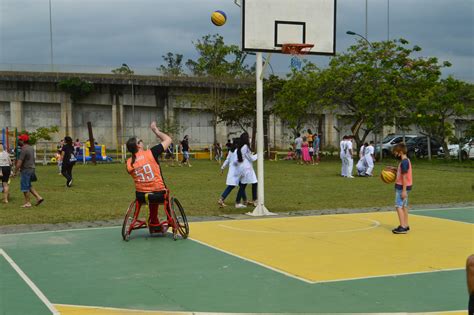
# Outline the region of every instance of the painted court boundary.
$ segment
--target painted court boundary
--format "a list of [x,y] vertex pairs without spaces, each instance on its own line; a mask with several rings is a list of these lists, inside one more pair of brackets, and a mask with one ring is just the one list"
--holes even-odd
[[[0,238],[8,236],[19,235],[41,234],[48,233],[70,232],[79,231],[86,231],[108,229],[114,229],[121,228],[121,225],[117,226],[97,227],[86,228],[82,228],[74,229],[76,228],[68,229],[56,230],[44,231],[24,232],[14,233],[0,234]],[[443,208],[421,209],[415,209],[409,211],[411,212],[434,211],[445,210],[474,210],[474,204],[473,206],[463,207]],[[256,220],[273,218],[276,219],[281,219],[289,217],[286,216],[282,217],[265,217],[253,219]],[[346,214],[353,214],[351,213],[342,213],[338,214],[324,214],[324,216]],[[234,219],[232,220],[222,220],[222,222],[229,221],[238,221]],[[370,212],[357,212],[358,214],[367,213],[372,213]],[[296,216],[290,216],[293,217],[303,217],[306,215]],[[390,212],[391,210],[381,211],[379,212]],[[308,216],[320,216],[318,215],[307,215]],[[209,222],[207,221],[198,221],[201,222]],[[199,223],[197,222],[190,222],[193,223]],[[443,219],[442,217],[438,219]]]
[[18,274],[22,279],[31,289],[46,306],[52,313],[54,315],[58,315],[60,314],[52,304],[36,285],[29,278],[13,260],[4,250],[0,248],[0,256],[3,256],[6,260]]

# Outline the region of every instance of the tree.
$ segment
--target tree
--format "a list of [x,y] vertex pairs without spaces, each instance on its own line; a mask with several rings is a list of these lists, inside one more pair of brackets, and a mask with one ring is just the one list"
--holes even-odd
[[75,102],[84,97],[88,95],[93,91],[94,87],[92,83],[81,79],[76,77],[71,78],[63,80],[58,83],[58,87],[65,92],[69,93],[72,101]]
[[183,68],[183,55],[181,54],[174,54],[170,52],[166,53],[168,54],[162,56],[162,57],[166,63],[166,66],[162,65],[156,70],[160,71],[163,75],[170,76],[184,76],[185,72]]
[[233,78],[245,77],[252,73],[252,72],[248,65],[243,64],[248,54],[240,50],[240,47],[236,45],[226,45],[222,36],[218,34],[211,35],[209,34],[204,36],[200,39],[193,43],[200,56],[195,61],[190,59],[186,62],[186,66],[191,70],[192,74],[199,76],[208,76],[218,78],[222,78],[226,77]]
[[22,134],[27,134],[29,137],[29,145],[33,145],[37,143],[37,141],[42,140],[51,141],[52,139],[51,134],[53,133],[57,133],[59,130],[58,126],[52,126],[50,127],[40,127],[38,128],[34,131],[28,132],[30,131],[23,130],[19,133]]
[[319,84],[318,78],[319,74],[319,69],[313,64],[306,61],[301,71],[293,69],[284,83],[279,92],[276,93],[274,111],[281,119],[287,122],[295,137],[300,131],[304,124],[308,121],[309,117],[308,113],[313,112],[321,112],[320,107],[321,103],[318,96]]
[[345,115],[352,117],[351,130],[359,147],[370,133],[382,129],[384,125],[391,125],[396,124],[405,125],[411,123],[404,119],[426,90],[435,84],[441,75],[441,68],[450,65],[449,63],[439,64],[437,58],[430,58],[414,57],[413,55],[421,50],[420,46],[406,47],[410,43],[402,38],[397,40],[370,43],[360,40],[357,44],[352,46],[344,53],[336,55],[330,62],[329,67],[322,72],[320,83],[323,87],[320,95],[322,103],[335,109],[339,108]]
[[[453,127],[449,120],[454,118],[472,114],[474,113],[474,92],[473,85],[468,84],[450,77],[448,77],[435,84],[430,90],[425,91],[425,96],[418,102],[414,112],[412,113],[413,119],[417,125],[425,135],[432,137],[442,143],[444,152],[449,152],[448,147],[448,138],[453,135]],[[445,154],[445,158],[450,158],[450,154]]]
[[124,65],[120,67],[112,70],[111,72],[115,74],[124,75],[133,75],[134,73],[134,71],[132,70],[127,66]]

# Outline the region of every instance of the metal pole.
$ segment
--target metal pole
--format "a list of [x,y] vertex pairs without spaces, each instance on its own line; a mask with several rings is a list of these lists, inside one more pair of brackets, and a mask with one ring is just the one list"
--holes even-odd
[[365,38],[369,39],[368,38],[368,0],[365,0]]
[[256,101],[257,123],[257,154],[258,158],[257,162],[258,170],[257,174],[258,182],[258,204],[254,211],[248,213],[248,215],[257,216],[270,215],[274,215],[274,213],[269,212],[264,205],[264,155],[263,112],[263,80],[262,76],[263,72],[262,61],[262,53],[257,51],[256,56]]
[[49,9],[50,35],[50,57],[51,71],[54,71],[54,60],[53,48],[53,44],[52,25],[52,7],[51,0],[49,0]]
[[390,39],[390,0],[387,0],[387,41],[391,40]]
[[131,81],[132,91],[132,130],[133,136],[136,136],[135,131],[135,125],[134,127],[135,119],[135,101],[134,90],[134,86],[133,77]]

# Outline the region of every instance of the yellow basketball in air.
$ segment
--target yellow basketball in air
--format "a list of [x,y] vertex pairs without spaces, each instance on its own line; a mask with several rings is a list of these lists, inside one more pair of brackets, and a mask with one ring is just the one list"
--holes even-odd
[[393,183],[396,181],[396,171],[393,169],[386,168],[381,172],[380,177],[383,182],[388,184]]
[[226,15],[223,11],[217,10],[213,12],[211,16],[211,21],[214,25],[219,26],[221,26],[225,24],[227,19]]
[[56,163],[57,162],[56,158],[52,157],[54,158],[51,158],[51,163]]

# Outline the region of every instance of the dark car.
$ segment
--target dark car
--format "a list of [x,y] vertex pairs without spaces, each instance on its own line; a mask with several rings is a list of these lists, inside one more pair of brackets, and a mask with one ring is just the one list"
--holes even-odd
[[[406,146],[407,144],[407,154],[409,158],[415,157],[420,158],[428,156],[428,146],[427,137],[423,136],[419,136],[421,137],[416,137],[411,139],[407,141]],[[430,142],[431,148],[430,146],[432,156],[437,155],[438,150],[442,143],[432,138],[431,137]]]

